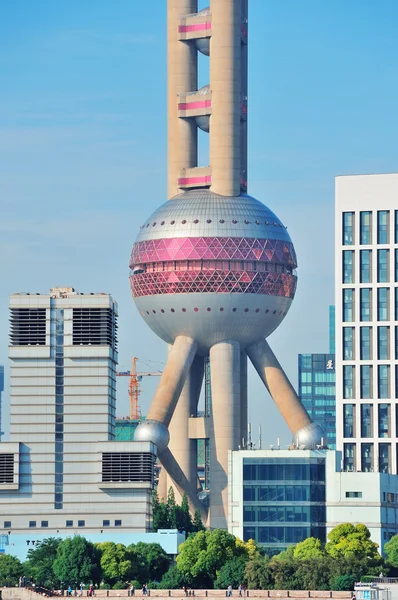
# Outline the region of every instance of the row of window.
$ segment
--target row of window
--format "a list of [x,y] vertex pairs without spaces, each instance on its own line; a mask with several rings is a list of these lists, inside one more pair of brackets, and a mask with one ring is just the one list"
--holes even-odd
[[364,472],[370,472],[375,471],[387,473],[391,472],[391,443],[378,443],[378,465],[374,464],[374,443],[362,443],[361,448],[360,465],[357,465],[356,448],[356,443],[344,443],[343,467],[345,471],[355,471],[360,470]]
[[325,465],[322,461],[322,464],[243,464],[243,481],[307,481],[325,481]]
[[244,502],[288,502],[292,501],[297,502],[325,502],[325,484],[297,485],[291,483],[287,485],[266,485],[260,486],[252,485],[244,485],[243,492],[243,498]]
[[[376,278],[378,283],[386,283],[390,281],[390,266],[389,264],[390,258],[388,249],[377,250],[377,259]],[[372,283],[372,250],[360,250],[359,283]],[[349,284],[355,283],[356,279],[355,266],[355,253],[351,250],[345,250],[343,253],[343,270],[342,283]],[[398,282],[398,249],[395,249],[394,281]]]
[[280,526],[268,527],[258,526],[260,527],[250,526],[243,527],[244,542],[252,539],[261,544],[265,544],[269,543],[274,544],[281,543],[292,544],[300,542],[309,537],[314,537],[324,542],[326,535],[326,527],[301,527],[291,526],[286,527]]
[[[359,320],[362,322],[367,322],[375,320],[380,321],[387,321],[391,319],[390,308],[390,288],[379,287],[376,291],[369,288],[361,288],[359,291]],[[342,310],[343,322],[350,322],[355,321],[356,295],[356,291],[351,288],[343,289]],[[394,320],[398,320],[398,288],[395,288],[395,309]],[[376,310],[377,314],[373,316],[373,300],[377,292]]]
[[281,505],[267,506],[245,505],[243,509],[243,518],[244,522],[293,522],[324,523],[326,520],[326,512],[325,505],[305,506],[279,506]]
[[304,383],[335,383],[335,372],[331,370],[326,372],[300,372],[300,381]]
[[[389,360],[391,356],[390,326],[379,326],[375,328],[368,326],[362,326],[359,330],[359,356],[360,360],[373,360],[373,339],[374,331],[377,338],[377,360]],[[355,327],[343,327],[343,360],[355,360]],[[395,359],[398,359],[398,327],[395,327],[394,352]]]
[[[360,436],[363,438],[374,438],[374,410],[377,410],[378,422],[378,438],[387,438],[391,437],[391,405],[383,403],[374,408],[373,404],[361,404],[359,408],[360,410]],[[343,430],[345,438],[353,438],[357,437],[356,413],[357,409],[356,405],[352,404],[345,404],[343,408]],[[398,406],[396,406],[396,425],[398,428]]]
[[[362,245],[368,245],[373,243],[373,226],[372,211],[361,211],[359,217],[359,243]],[[376,236],[377,244],[386,244],[390,243],[390,211],[386,210],[377,211],[376,222],[377,235]],[[357,238],[355,228],[355,212],[343,212],[343,232],[342,241],[343,245],[351,245],[355,244]],[[398,211],[394,210],[394,243],[398,243]]]
[[[359,390],[356,389],[355,376],[355,371],[357,367],[354,365],[343,365],[343,399],[353,399],[357,397],[361,399],[374,399],[373,388],[373,377],[377,377],[376,383],[377,387],[376,393],[378,399],[391,399],[391,386],[390,365],[383,364],[375,366],[369,365],[359,365],[360,373]],[[396,365],[396,385],[395,396],[398,397],[398,365]]]
[[[49,524],[48,520],[42,520],[38,526],[37,521],[33,521],[29,521],[29,528],[34,528],[39,527],[44,528],[48,528]],[[11,521],[4,521],[4,529],[9,529],[13,526]],[[66,520],[65,525],[67,527],[74,527],[74,520]],[[102,527],[111,527],[111,521],[109,520],[103,520]],[[77,527],[85,527],[85,520],[77,520]],[[116,519],[113,526],[118,527],[122,526],[122,520]]]

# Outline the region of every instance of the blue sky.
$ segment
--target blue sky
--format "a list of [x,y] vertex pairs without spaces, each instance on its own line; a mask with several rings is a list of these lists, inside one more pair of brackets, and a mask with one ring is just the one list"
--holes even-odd
[[[1,0],[0,13],[0,362],[7,365],[8,323],[8,295],[16,291],[45,292],[53,285],[72,285],[81,291],[107,291],[118,300],[120,312],[120,367],[129,367],[131,356],[162,361],[165,357],[165,346],[144,326],[131,300],[128,283],[129,253],[140,224],[166,197],[166,1],[98,0]],[[396,34],[398,3],[394,0],[249,0],[249,192],[266,204],[287,224],[298,254],[299,280],[297,296],[285,321],[269,341],[296,386],[298,352],[328,352],[328,305],[334,302],[333,220],[334,176],[340,174],[397,171],[398,156],[398,38]],[[289,432],[253,372],[250,377],[250,411],[253,422],[261,422],[266,446],[279,434],[283,443],[290,442]],[[144,381],[142,401],[144,412],[149,403],[156,381]],[[119,392],[119,413],[127,413],[127,389],[123,380]],[[201,63],[200,84],[206,84],[207,67],[205,58]],[[201,153],[205,161],[206,138],[201,136]]]

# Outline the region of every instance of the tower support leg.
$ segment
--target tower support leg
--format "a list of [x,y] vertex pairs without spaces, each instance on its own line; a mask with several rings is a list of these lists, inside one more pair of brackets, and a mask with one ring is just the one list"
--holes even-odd
[[246,351],[252,363],[270,394],[287,424],[294,436],[294,440],[297,445],[315,446],[317,444],[322,444],[322,437],[326,444],[326,438],[322,428],[318,425],[313,423],[277,359],[266,340],[264,339],[248,347]]
[[241,409],[240,414],[240,428],[241,428],[239,444],[243,447],[247,445],[248,421],[248,388],[247,365],[247,356],[245,352],[241,352],[240,361],[240,405]]
[[213,429],[210,440],[210,511],[208,525],[212,528],[227,528],[228,518],[228,450],[237,450],[240,443],[241,431],[240,393],[240,346],[238,342],[232,341],[224,341],[213,346],[210,350],[210,365],[212,400],[212,411],[211,416],[213,423]]

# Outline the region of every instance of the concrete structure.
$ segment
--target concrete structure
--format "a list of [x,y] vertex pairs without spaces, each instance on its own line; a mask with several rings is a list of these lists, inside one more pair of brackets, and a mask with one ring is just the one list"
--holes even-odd
[[[160,496],[171,483],[178,493],[187,492],[192,510],[198,507],[210,527],[226,528],[228,504],[227,477],[229,451],[247,443],[247,356],[251,360],[285,419],[298,445],[313,446],[326,439],[324,432],[312,422],[265,339],[273,332],[287,314],[295,293],[297,261],[293,245],[284,225],[272,211],[247,194],[247,0],[211,0],[209,7],[197,13],[197,0],[168,0],[168,200],[141,226],[130,260],[132,293],[140,314],[156,334],[170,346],[168,361],[146,420],[136,428],[135,439],[155,443],[160,461],[169,477],[161,476],[159,484]],[[205,503],[199,502],[196,463],[197,439],[208,439],[210,494]],[[204,360],[210,358],[211,408],[206,416],[198,417],[197,406],[203,376]],[[197,127],[209,132],[210,165],[197,165]],[[210,85],[197,90],[197,51],[210,57]]]
[[368,472],[375,471],[397,474],[397,419],[398,415],[397,384],[398,346],[397,324],[398,312],[398,214],[397,206],[398,174],[381,175],[361,175],[340,177],[336,178],[336,261],[336,366],[337,447],[343,449],[345,470]]
[[290,545],[312,536],[325,541],[330,530],[342,523],[363,523],[369,528],[372,540],[378,543],[382,553],[385,543],[398,532],[396,514],[398,510],[398,477],[380,473],[355,473],[342,471],[342,453],[330,450],[245,450],[230,452],[229,473],[230,490],[228,531],[243,540],[254,539],[266,549],[267,555],[278,553]]
[[117,305],[110,295],[104,294],[79,294],[72,288],[53,288],[49,294],[13,294],[10,299],[11,328],[9,353],[11,361],[10,441],[0,443],[0,533],[29,535],[27,539],[37,539],[38,532],[46,535],[78,533],[87,534],[105,531],[133,533],[150,531],[151,525],[151,498],[155,450],[150,442],[115,442],[115,378],[117,359]]
[[2,394],[4,390],[4,366],[0,366],[0,442],[2,436],[4,432],[2,430]]
[[323,428],[327,436],[328,442],[328,446],[331,450],[336,448],[336,418],[335,393],[335,306],[329,306],[329,354],[299,354],[298,359],[298,394],[301,401],[313,420]]

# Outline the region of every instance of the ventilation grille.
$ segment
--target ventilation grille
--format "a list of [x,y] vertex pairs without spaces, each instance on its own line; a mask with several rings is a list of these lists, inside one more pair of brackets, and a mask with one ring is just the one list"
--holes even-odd
[[130,452],[111,452],[102,454],[102,482],[146,482],[153,483],[154,479],[154,455],[150,453]]
[[117,349],[117,337],[116,333],[117,329],[116,316],[114,312],[110,309],[86,308],[80,309],[73,309],[73,345],[107,345],[111,347],[115,350]]
[[46,341],[46,309],[11,309],[11,331],[10,336],[11,346],[45,345]]
[[14,483],[14,454],[0,454],[0,484]]

